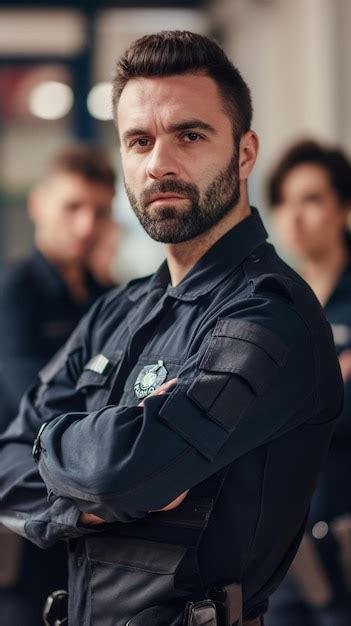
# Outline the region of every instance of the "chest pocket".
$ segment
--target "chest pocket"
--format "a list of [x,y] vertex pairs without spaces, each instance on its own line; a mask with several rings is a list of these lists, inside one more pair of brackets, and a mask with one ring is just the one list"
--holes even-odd
[[110,392],[111,384],[114,379],[121,362],[123,353],[122,351],[115,351],[112,353],[105,351],[103,353],[93,356],[86,364],[76,383],[76,389],[86,396],[86,407],[88,411],[94,411],[106,406]]

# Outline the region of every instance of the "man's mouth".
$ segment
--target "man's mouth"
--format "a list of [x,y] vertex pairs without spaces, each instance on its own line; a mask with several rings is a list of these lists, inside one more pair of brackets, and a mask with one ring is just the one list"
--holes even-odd
[[169,192],[170,193],[156,194],[151,197],[151,198],[148,204],[151,204],[155,202],[159,202],[168,203],[185,199],[185,197]]

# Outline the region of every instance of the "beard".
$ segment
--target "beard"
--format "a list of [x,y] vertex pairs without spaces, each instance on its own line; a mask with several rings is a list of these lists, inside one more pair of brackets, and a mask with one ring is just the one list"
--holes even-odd
[[[125,182],[126,193],[132,208],[142,226],[151,238],[159,242],[175,244],[190,240],[209,230],[215,225],[238,204],[240,197],[240,189],[238,155],[234,153],[227,167],[220,171],[205,190],[202,199],[197,186],[180,180],[166,179],[154,182],[141,193],[139,200]],[[187,207],[183,208],[169,205],[163,206],[159,205],[154,208],[150,205],[151,199],[155,194],[172,192],[183,197]]]

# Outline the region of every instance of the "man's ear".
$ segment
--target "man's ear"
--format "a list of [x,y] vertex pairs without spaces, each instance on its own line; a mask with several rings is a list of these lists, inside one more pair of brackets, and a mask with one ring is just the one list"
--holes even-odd
[[242,181],[247,180],[251,173],[255,164],[257,158],[259,147],[259,140],[257,134],[253,131],[250,130],[243,135],[240,141],[239,148],[239,179]]

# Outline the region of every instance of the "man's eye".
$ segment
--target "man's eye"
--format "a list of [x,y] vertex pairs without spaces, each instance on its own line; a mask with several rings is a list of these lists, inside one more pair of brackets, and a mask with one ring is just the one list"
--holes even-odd
[[150,142],[150,140],[149,139],[145,137],[142,137],[134,140],[130,143],[130,147],[143,148],[148,146]]
[[75,212],[79,210],[81,206],[82,205],[78,202],[68,202],[67,201],[66,206],[67,211],[71,212]]
[[306,203],[316,204],[321,202],[321,197],[317,194],[308,194],[310,195],[306,195],[304,199]]
[[184,135],[184,139],[188,142],[195,142],[202,138],[201,137],[198,133],[193,132],[189,132]]

